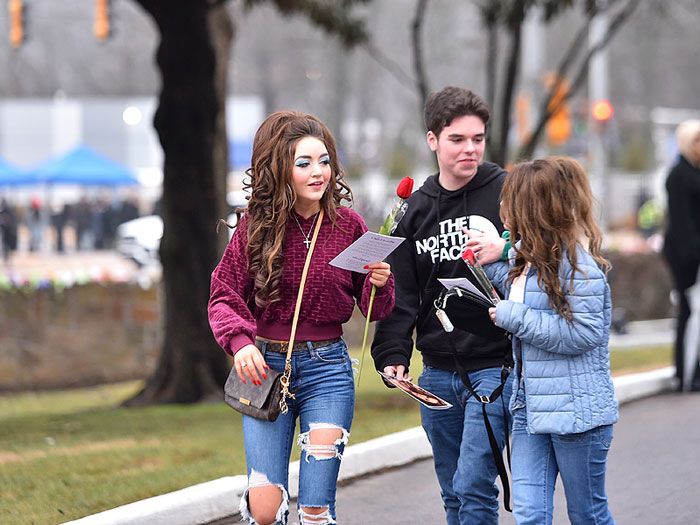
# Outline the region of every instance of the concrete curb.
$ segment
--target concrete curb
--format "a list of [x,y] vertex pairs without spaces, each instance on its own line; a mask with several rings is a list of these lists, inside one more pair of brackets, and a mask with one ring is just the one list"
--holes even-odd
[[[152,525],[186,525],[207,523],[234,515],[238,512],[238,506],[246,486],[247,478],[244,474],[202,483],[173,492],[139,501],[66,523],[77,525],[141,525],[145,523]],[[345,451],[339,477],[340,480],[347,480],[387,468],[401,466],[432,455],[429,443],[421,426],[406,430],[347,447]],[[625,403],[671,389],[674,383],[674,367],[669,367],[647,372],[614,377],[615,392],[620,403]],[[298,484],[299,461],[290,464],[290,495],[295,498]]]
[[641,373],[619,376],[614,378],[615,392],[620,404],[624,403],[659,393],[664,391],[671,390],[675,384],[675,367],[666,367],[663,368]]

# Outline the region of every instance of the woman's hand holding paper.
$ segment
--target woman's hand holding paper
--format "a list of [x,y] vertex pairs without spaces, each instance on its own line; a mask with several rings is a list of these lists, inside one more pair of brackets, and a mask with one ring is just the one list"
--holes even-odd
[[389,264],[385,262],[376,262],[367,265],[363,268],[371,271],[368,274],[370,282],[378,288],[382,288],[386,285],[391,273],[391,268]]

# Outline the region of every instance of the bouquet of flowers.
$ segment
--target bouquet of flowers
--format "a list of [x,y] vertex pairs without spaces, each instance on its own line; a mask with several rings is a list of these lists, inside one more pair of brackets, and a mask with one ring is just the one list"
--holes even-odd
[[[412,194],[414,181],[411,177],[404,177],[400,182],[396,190],[397,198],[391,210],[379,230],[379,233],[383,235],[391,235],[404,215],[408,206],[405,200]],[[373,285],[371,291],[363,337],[360,365],[358,375],[358,386],[359,384],[365,353],[366,343],[373,304],[376,292],[376,286]]]

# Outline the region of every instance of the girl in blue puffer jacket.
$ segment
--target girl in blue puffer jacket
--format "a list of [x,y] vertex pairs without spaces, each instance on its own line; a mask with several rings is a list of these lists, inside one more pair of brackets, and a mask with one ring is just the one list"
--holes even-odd
[[606,460],[612,439],[612,424],[618,420],[618,406],[610,373],[608,341],[611,317],[611,298],[606,273],[610,266],[601,253],[602,236],[593,216],[593,198],[586,174],[580,164],[571,158],[556,157],[517,164],[502,188],[501,216],[514,244],[508,255],[508,262],[486,265],[487,274],[507,299],[490,309],[491,320],[512,334],[515,370],[510,410],[513,416],[513,458],[512,465],[514,513],[517,524],[552,524],[555,480],[561,474],[566,496],[569,519],[573,525],[593,523],[600,525],[614,523],[608,505],[605,487]]

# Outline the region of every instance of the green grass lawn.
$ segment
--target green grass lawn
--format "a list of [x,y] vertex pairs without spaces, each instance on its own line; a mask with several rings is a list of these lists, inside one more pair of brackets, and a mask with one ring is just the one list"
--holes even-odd
[[672,348],[672,345],[650,346],[636,348],[632,350],[611,351],[611,368],[614,375],[626,374],[640,372],[671,365],[673,361]]
[[[0,524],[58,523],[216,478],[245,472],[240,415],[222,403],[190,406],[169,405],[134,409],[117,408],[120,402],[137,391],[140,382],[130,382],[79,390],[0,396]],[[350,444],[356,443],[420,424],[417,404],[399,392],[385,388],[372,369],[371,360],[367,355],[363,368]],[[418,371],[420,359],[417,355],[414,367]]]
[[[245,473],[240,415],[222,403],[190,406],[160,406],[135,409],[118,408],[119,403],[140,388],[138,381],[67,391],[0,396],[0,524],[42,524],[63,522],[134,501],[224,476]],[[365,359],[350,443],[357,443],[419,424],[418,405],[397,391],[386,389],[372,369],[371,358]],[[616,352],[612,354],[613,371],[617,373],[667,366],[671,361],[671,350],[666,346]],[[415,377],[420,369],[420,356],[415,355],[412,368]]]

